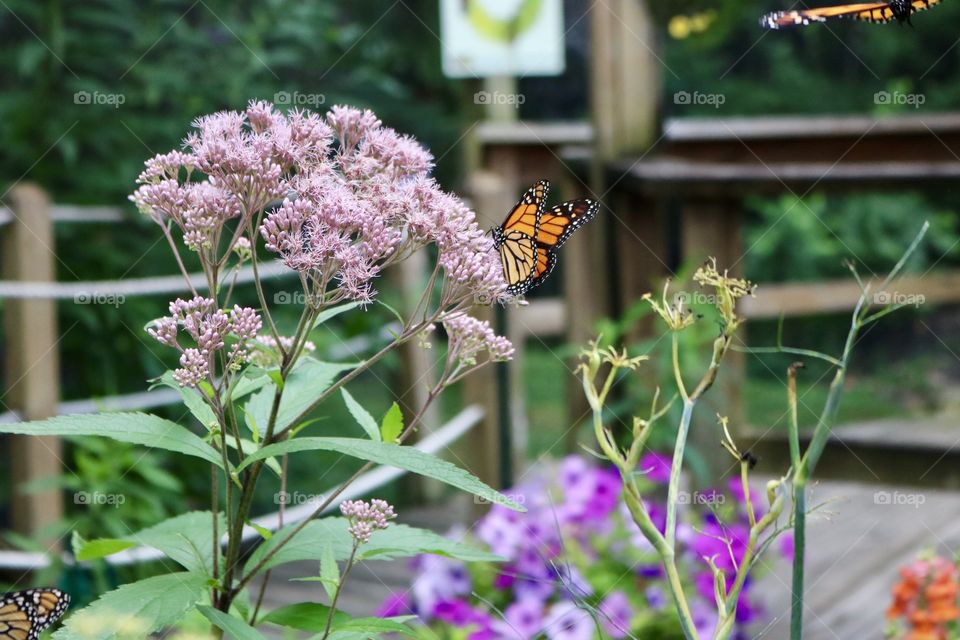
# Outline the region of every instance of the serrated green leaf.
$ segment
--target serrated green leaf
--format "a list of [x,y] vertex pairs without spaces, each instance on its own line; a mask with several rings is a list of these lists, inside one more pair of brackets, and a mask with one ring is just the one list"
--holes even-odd
[[[293,629],[315,632],[325,631],[328,618],[331,612],[330,607],[319,603],[304,602],[286,606],[270,611],[260,620],[264,623],[270,623]],[[342,612],[337,612],[333,617],[350,617]]]
[[103,621],[123,619],[139,624],[145,638],[151,633],[177,622],[203,598],[206,591],[207,577],[199,573],[182,572],[157,576],[122,586],[103,595],[89,606],[67,618],[62,628],[52,635],[53,640],[120,640],[131,636],[117,629],[117,625],[104,625]]
[[[76,535],[74,540],[79,540],[80,544],[74,543],[74,550],[78,560],[90,560],[111,555],[134,546],[145,546],[157,549],[173,560],[189,570],[212,575],[213,542],[212,512],[189,512],[169,519],[157,525],[118,539],[97,539],[86,541]],[[218,525],[220,535],[226,531],[226,518],[221,514]]]
[[40,421],[0,424],[0,433],[45,436],[102,436],[129,443],[171,451],[199,458],[223,468],[223,464],[220,454],[202,439],[182,426],[154,415],[137,412],[112,412],[100,414],[60,416]]
[[312,329],[315,329],[331,319],[345,312],[361,306],[363,303],[357,301],[344,303],[327,309],[318,314],[318,315],[314,321]]
[[249,394],[260,389],[264,386],[270,383],[270,379],[265,369],[252,365],[241,371],[241,377],[236,383],[232,392],[232,399],[236,401]]
[[[331,552],[336,562],[348,560],[352,552],[353,540],[348,530],[349,523],[346,518],[331,517],[312,521],[306,525],[300,533],[285,544],[280,545],[298,525],[291,525],[275,533],[272,539],[256,548],[247,563],[247,570],[251,570],[269,553],[279,546],[279,550],[264,564],[260,571],[289,562],[300,561],[322,561],[325,554]],[[470,545],[448,539],[431,531],[405,525],[390,525],[388,529],[374,532],[369,541],[360,548],[358,558],[387,560],[404,557],[410,557],[425,553],[431,553],[470,562],[498,562],[504,559],[489,552]]]
[[269,540],[273,537],[273,532],[268,529],[253,522],[248,520],[246,523],[247,524],[257,531],[258,534],[265,540]]
[[372,440],[381,441],[381,431],[372,415],[358,402],[353,397],[345,388],[341,388],[341,394],[348,409],[351,414]]
[[394,402],[384,416],[380,428],[383,441],[387,443],[395,443],[404,429],[403,415],[398,403]]
[[[320,603],[304,602],[276,609],[265,616],[263,621],[302,631],[315,632],[325,632],[331,608]],[[408,616],[400,618],[355,618],[342,611],[334,611],[331,623],[331,634],[356,633],[365,638],[370,638],[371,634],[398,633],[409,636],[414,636],[413,630],[402,622],[413,618]]]
[[332,451],[380,464],[401,468],[419,475],[435,479],[503,506],[522,512],[525,508],[490,487],[468,472],[442,459],[412,447],[373,441],[359,438],[313,437],[304,437],[267,446],[245,459],[237,469],[239,471],[257,460],[302,451],[323,450]]
[[266,640],[265,636],[249,625],[245,621],[214,608],[206,605],[200,605],[197,608],[211,623],[227,633],[232,640]]
[[332,600],[339,586],[341,577],[332,545],[326,544],[321,555],[320,570],[320,578],[328,597]]
[[89,541],[84,540],[76,531],[73,531],[72,546],[75,558],[79,561],[89,561],[109,556],[119,552],[136,546],[136,543],[122,539],[96,539]]
[[[302,631],[315,632],[324,632],[332,609],[320,603],[304,602],[275,609],[264,617],[263,621]],[[331,632],[354,632],[364,634],[368,639],[372,634],[397,633],[412,636],[414,631],[400,621],[410,617],[398,619],[390,618],[354,618],[343,611],[334,611],[331,627]]]
[[217,425],[218,421],[213,411],[204,399],[200,391],[194,388],[184,387],[180,386],[173,378],[173,372],[168,370],[156,380],[160,384],[176,390],[179,394],[185,405],[191,413],[206,429],[210,429],[212,425]]
[[[300,363],[287,379],[282,396],[274,433],[279,433],[291,425],[305,412],[309,409],[334,381],[341,372],[355,368],[357,364],[333,363],[321,362],[311,358],[303,358]],[[244,407],[248,426],[254,421],[261,433],[265,432],[268,424],[276,386],[271,383],[253,394]]]

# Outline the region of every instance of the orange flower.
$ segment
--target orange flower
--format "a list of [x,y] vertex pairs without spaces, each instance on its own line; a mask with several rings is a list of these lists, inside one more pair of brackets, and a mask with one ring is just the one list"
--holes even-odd
[[960,573],[956,565],[941,557],[932,556],[919,559],[900,569],[901,580],[892,587],[893,601],[885,613],[888,620],[904,619],[908,626],[904,639],[909,640],[947,640],[946,624],[960,619],[960,610],[957,603],[957,598],[960,591]]

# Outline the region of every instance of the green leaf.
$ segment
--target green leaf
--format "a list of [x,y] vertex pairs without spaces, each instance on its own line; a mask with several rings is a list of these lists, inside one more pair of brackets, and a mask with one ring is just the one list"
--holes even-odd
[[402,432],[404,427],[403,420],[403,415],[398,403],[394,402],[383,418],[380,428],[383,441],[387,443],[395,443]]
[[173,372],[168,370],[156,380],[160,384],[176,390],[187,407],[195,418],[208,430],[219,424],[217,419],[213,411],[203,398],[199,390],[192,388],[180,386],[173,378]]
[[236,383],[232,392],[232,399],[236,401],[249,394],[260,389],[264,386],[270,383],[270,378],[265,369],[252,365],[241,371],[241,377]]
[[[244,439],[240,439],[240,444],[244,455],[249,455],[257,451],[259,447],[253,440]],[[265,465],[279,477],[281,476],[282,470],[278,461],[274,458],[271,458],[266,461]],[[231,449],[236,449],[236,440],[229,436],[225,439],[228,445]]]
[[[279,546],[279,550],[263,565],[261,571],[289,562],[310,560],[323,562],[323,558],[332,556],[335,562],[349,560],[354,542],[348,530],[349,523],[346,518],[330,517],[312,521],[287,544],[280,545],[298,525],[291,525],[274,534],[273,538],[256,548],[247,563],[247,570],[251,570],[269,553]],[[427,553],[437,554],[469,562],[475,561],[496,562],[504,560],[491,553],[464,543],[453,541],[431,531],[403,525],[390,525],[388,529],[374,532],[369,541],[360,548],[358,558],[387,560]]]
[[232,640],[266,640],[266,637],[250,626],[244,621],[238,618],[206,605],[200,605],[197,608],[208,620],[220,629],[228,633]]
[[357,301],[345,303],[332,307],[321,312],[314,321],[312,329],[315,329],[331,319],[345,312],[358,307],[362,305],[363,303]]
[[[263,618],[263,622],[268,622],[290,628],[311,632],[324,632],[331,612],[329,607],[320,603],[304,602],[283,607],[272,611]],[[331,631],[357,632],[368,638],[373,634],[398,633],[414,637],[413,630],[400,622],[412,617],[392,618],[354,618],[343,611],[334,611],[331,627]]]
[[250,526],[257,531],[258,534],[265,540],[269,540],[273,537],[273,532],[268,529],[247,519],[246,524]]
[[175,423],[157,416],[138,412],[114,412],[90,415],[74,415],[60,416],[40,421],[0,424],[0,433],[46,436],[102,436],[129,443],[176,452],[199,458],[223,468],[221,456],[215,449],[189,430]]
[[[279,409],[274,433],[280,433],[306,412],[329,387],[341,372],[355,368],[358,364],[330,363],[321,362],[310,358],[304,358],[288,378],[285,384]],[[248,426],[253,421],[261,433],[265,432],[269,421],[276,385],[270,384],[257,391],[245,405],[246,418]]]
[[346,388],[341,388],[341,393],[345,403],[350,413],[371,439],[377,441],[381,440],[381,433],[375,420],[364,408],[360,403],[356,401]]
[[[281,626],[305,631],[324,632],[331,609],[323,604],[308,602],[303,602],[278,608],[270,612],[261,619],[262,622],[276,624]],[[350,617],[342,612],[337,612],[334,617]]]
[[320,578],[323,586],[328,596],[332,601],[339,586],[341,578],[336,558],[334,554],[332,544],[325,545],[321,556],[320,571]]
[[357,438],[317,437],[304,437],[267,446],[245,459],[236,470],[239,471],[257,460],[300,451],[325,450],[340,453],[379,464],[401,468],[419,475],[435,479],[498,504],[523,512],[525,508],[490,487],[468,472],[446,461],[412,447],[373,441]]
[[372,617],[354,618],[347,620],[342,620],[339,616],[335,616],[332,628],[332,633],[353,632],[364,634],[364,637],[369,638],[371,633],[377,634],[386,633],[397,633],[415,638],[419,637],[415,631],[401,621],[413,619],[413,615],[399,618],[382,618]]
[[103,595],[89,606],[69,617],[61,629],[52,636],[53,640],[118,640],[131,637],[130,633],[118,630],[121,625],[110,624],[111,621],[122,620],[129,621],[129,626],[139,625],[140,633],[131,634],[138,637],[146,637],[151,633],[177,622],[203,598],[207,588],[207,577],[199,573],[181,572],[157,576],[122,586]]
[[109,556],[119,552],[136,546],[136,543],[122,539],[97,539],[89,541],[83,540],[74,530],[73,544],[72,544],[75,557],[79,561],[89,561]]
[[[128,548],[139,545],[155,548],[189,570],[208,575],[212,574],[213,532],[211,512],[191,512],[167,520],[157,525],[118,539],[97,539],[86,541],[78,536],[74,536],[74,550],[78,560],[90,560],[108,556]],[[220,535],[226,532],[226,518],[221,514],[218,525]]]

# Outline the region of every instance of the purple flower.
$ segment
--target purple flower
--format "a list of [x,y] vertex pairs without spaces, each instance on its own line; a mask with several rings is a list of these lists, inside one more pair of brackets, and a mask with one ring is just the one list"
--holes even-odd
[[522,528],[518,524],[518,515],[514,512],[502,507],[496,504],[477,526],[477,537],[489,546],[493,553],[507,558],[515,558],[525,539]]
[[422,555],[417,557],[414,563],[414,567],[417,572],[417,576],[411,588],[413,602],[417,611],[422,614],[431,615],[437,603],[444,601],[452,601],[471,592],[471,580],[463,562],[440,556],[432,555]]
[[542,563],[538,566],[528,566],[525,571],[518,573],[514,586],[514,593],[520,598],[527,598],[541,601],[545,601],[553,595],[557,586],[557,577],[548,565]]
[[602,625],[607,634],[615,640],[619,640],[629,634],[632,614],[627,596],[621,591],[613,591],[599,604],[599,612]]
[[545,622],[543,631],[550,640],[592,640],[595,632],[595,625],[590,615],[571,601],[561,601],[552,606]]
[[505,564],[501,570],[494,579],[493,587],[498,590],[506,590],[512,588],[516,580],[516,567],[511,564]]
[[589,497],[592,487],[589,481],[592,470],[587,461],[579,455],[569,455],[561,463],[559,471],[559,484],[566,498],[581,501]]
[[792,562],[794,557],[794,537],[792,533],[793,532],[782,535],[779,541],[779,549],[782,556],[786,559]]
[[657,611],[666,608],[667,602],[663,589],[655,585],[649,585],[645,591],[645,595],[648,606],[652,609]]
[[706,516],[702,528],[693,538],[690,544],[692,551],[699,557],[705,559],[712,558],[718,568],[731,575],[735,572],[744,555],[749,535],[749,529],[747,525],[739,522],[727,525],[720,525],[712,514]]
[[582,599],[591,596],[594,592],[593,588],[576,567],[571,564],[565,562],[555,566],[555,573],[562,586],[563,593],[575,599]]
[[543,626],[544,606],[541,600],[534,599],[520,599],[506,607],[503,620],[497,623],[495,627],[502,637],[513,638],[518,638],[522,640],[529,640],[539,635]]
[[[717,621],[717,612],[709,605],[700,601],[694,601],[691,607],[691,614],[698,636],[704,638],[708,638],[713,637]],[[709,602],[713,602],[712,595]]]
[[376,617],[386,618],[404,615],[409,615],[413,613],[405,593],[391,593],[384,601],[375,613]]
[[665,483],[669,481],[672,464],[671,458],[667,455],[655,452],[648,452],[642,456],[639,465],[640,471],[645,474],[650,481],[659,484]]
[[433,608],[433,617],[458,628],[470,628],[474,630],[467,636],[469,640],[493,640],[498,636],[494,631],[496,621],[489,614],[484,611],[471,607],[467,601],[461,600],[440,601]]
[[435,604],[431,613],[433,618],[450,624],[456,627],[463,627],[473,620],[474,616],[473,610],[468,602],[464,600],[442,600]]

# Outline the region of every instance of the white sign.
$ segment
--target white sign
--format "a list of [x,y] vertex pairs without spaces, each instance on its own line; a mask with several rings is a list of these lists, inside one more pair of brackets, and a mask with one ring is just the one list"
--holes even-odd
[[564,70],[564,38],[562,0],[440,0],[443,70],[446,76],[458,78],[478,78],[490,76],[529,75],[560,75]]

